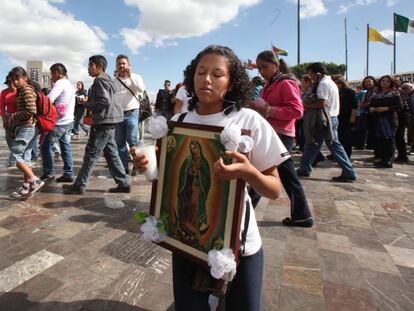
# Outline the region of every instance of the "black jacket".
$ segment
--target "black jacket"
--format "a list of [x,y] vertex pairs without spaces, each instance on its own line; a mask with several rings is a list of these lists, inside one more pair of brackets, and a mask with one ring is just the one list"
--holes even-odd
[[119,123],[123,121],[123,111],[121,106],[117,103],[115,95],[115,84],[111,79],[109,75],[103,72],[95,78],[93,83],[89,90],[88,99],[86,106],[92,113],[92,125],[107,124],[114,124]]

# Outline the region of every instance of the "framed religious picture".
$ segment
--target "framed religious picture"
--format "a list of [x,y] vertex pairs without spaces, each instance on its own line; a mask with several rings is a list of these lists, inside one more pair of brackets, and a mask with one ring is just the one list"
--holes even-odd
[[238,254],[241,216],[244,186],[244,180],[221,180],[213,173],[213,165],[221,157],[226,164],[230,164],[233,160],[226,156],[225,148],[220,141],[220,134],[223,129],[222,127],[205,126],[179,122],[169,122],[170,131],[168,135],[157,142],[158,150],[157,155],[159,167],[159,179],[153,182],[150,214],[162,220],[167,237],[160,245],[172,251],[177,252],[197,263],[206,266],[208,262],[208,252],[213,249],[231,248],[236,258]]

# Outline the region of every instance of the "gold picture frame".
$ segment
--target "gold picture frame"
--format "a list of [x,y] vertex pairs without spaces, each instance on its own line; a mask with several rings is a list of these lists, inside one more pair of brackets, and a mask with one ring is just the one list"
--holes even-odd
[[159,179],[153,182],[150,214],[162,220],[167,237],[160,245],[170,250],[181,254],[190,260],[204,266],[208,266],[208,253],[211,249],[232,248],[237,261],[240,239],[240,226],[245,184],[243,180],[221,180],[213,171],[213,164],[221,157],[226,164],[232,163],[232,159],[226,155],[224,146],[220,142],[221,127],[198,125],[180,122],[169,122],[170,131],[167,136],[157,141],[158,150],[157,155],[159,170]]

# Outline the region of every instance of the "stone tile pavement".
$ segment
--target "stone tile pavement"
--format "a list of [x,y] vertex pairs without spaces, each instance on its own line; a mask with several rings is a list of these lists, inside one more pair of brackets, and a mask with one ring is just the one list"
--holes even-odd
[[[103,160],[97,165],[84,196],[63,196],[60,183],[50,182],[36,195],[26,201],[12,201],[7,196],[19,184],[21,176],[16,170],[8,171],[4,165],[8,149],[1,131],[0,157],[0,310],[50,310],[103,311],[174,310],[171,279],[171,260],[169,252],[155,245],[145,243],[140,240],[139,227],[132,218],[133,209],[148,211],[151,187],[142,176],[132,177],[133,191],[129,194],[108,194],[107,189],[114,185]],[[289,215],[289,201],[285,194],[277,201],[262,200],[256,210],[265,251],[264,310],[310,310],[314,311],[363,310],[414,310],[414,169],[413,162],[405,165],[396,164],[393,169],[374,169],[362,161],[371,155],[366,151],[355,151],[358,180],[351,184],[332,183],[328,179],[340,173],[337,165],[330,161],[323,162],[314,171],[311,178],[302,179],[315,219],[315,226],[311,229],[281,227],[281,219]],[[86,138],[73,141],[76,168],[81,164]],[[59,170],[63,163],[57,159],[56,164]],[[40,166],[34,169],[40,174]]]

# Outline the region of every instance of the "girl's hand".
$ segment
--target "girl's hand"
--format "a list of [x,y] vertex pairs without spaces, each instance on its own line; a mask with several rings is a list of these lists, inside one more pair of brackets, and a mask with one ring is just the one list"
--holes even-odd
[[226,155],[232,158],[236,159],[236,162],[228,165],[224,164],[223,159],[221,158],[215,162],[213,167],[215,174],[219,176],[222,179],[227,180],[238,179],[236,178],[244,179],[249,172],[253,167],[247,157],[241,153],[237,152],[226,151]]
[[136,154],[136,149],[137,148],[133,147],[131,148],[130,149],[130,154],[132,155],[133,159],[133,163],[137,170],[141,173],[145,172],[149,163],[145,155],[146,154]]

